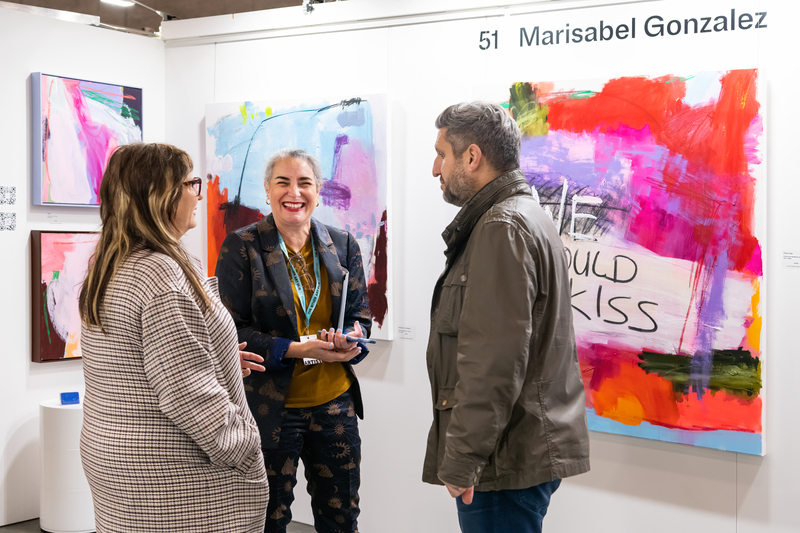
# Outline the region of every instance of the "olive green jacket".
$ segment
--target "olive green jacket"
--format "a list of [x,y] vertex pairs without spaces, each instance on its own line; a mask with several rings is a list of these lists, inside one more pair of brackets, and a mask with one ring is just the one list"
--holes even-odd
[[479,491],[527,488],[541,483],[589,471],[589,445],[583,385],[576,352],[566,255],[556,228],[534,198],[521,170],[514,170],[494,179],[468,201],[442,235],[447,245],[445,270],[434,288],[427,361],[434,406],[422,481],[435,484],[445,482],[462,487],[474,486]]

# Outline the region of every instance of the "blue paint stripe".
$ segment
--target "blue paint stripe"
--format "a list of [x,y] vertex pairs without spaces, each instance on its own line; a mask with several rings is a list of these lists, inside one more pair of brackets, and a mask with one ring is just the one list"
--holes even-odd
[[594,411],[587,409],[588,426],[590,430],[608,433],[697,446],[721,450],[760,456],[762,455],[763,443],[761,434],[722,430],[708,431],[691,431],[661,427],[645,422],[637,426],[629,426],[610,419],[598,416]]

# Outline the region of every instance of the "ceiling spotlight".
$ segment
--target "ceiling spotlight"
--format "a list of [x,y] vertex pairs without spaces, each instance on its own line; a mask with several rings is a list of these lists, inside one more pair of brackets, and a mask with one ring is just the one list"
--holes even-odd
[[136,5],[140,6],[154,12],[160,16],[164,21],[169,20],[173,20],[177,18],[164,12],[150,7],[142,3],[137,0],[101,0],[101,2],[117,6],[124,7],[130,7]]

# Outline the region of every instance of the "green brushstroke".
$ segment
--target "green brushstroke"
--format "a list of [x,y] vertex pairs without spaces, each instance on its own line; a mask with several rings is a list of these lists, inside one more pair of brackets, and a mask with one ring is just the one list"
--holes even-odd
[[587,90],[580,91],[573,91],[569,93],[566,97],[566,99],[587,99],[592,97],[599,93],[595,91]]
[[[45,290],[43,300],[43,312],[48,339],[48,344],[52,344],[52,339],[50,334],[50,330],[48,310],[48,304],[47,306],[49,288],[49,284],[45,284]],[[54,271],[51,283],[59,278],[59,271]]]
[[[713,391],[723,391],[741,398],[750,399],[758,396],[762,387],[760,359],[752,356],[750,352],[741,348],[734,350],[713,350],[712,367],[708,382],[708,390]],[[692,375],[690,370],[692,357],[678,354],[665,354],[645,351],[639,355],[640,361],[639,366],[648,373],[653,373],[672,383],[675,393],[685,393],[692,379],[698,377]]]
[[510,89],[510,95],[509,104],[512,115],[524,136],[530,136],[535,137],[547,135],[550,126],[547,122],[548,106],[542,106],[538,100],[538,89],[534,87],[529,83],[514,83]]
[[684,82],[689,80],[695,77],[693,74],[692,76],[684,77],[671,78],[666,81],[667,84],[678,82]]
[[131,118],[134,120],[139,120],[140,116],[138,112],[123,102],[119,102],[114,99],[109,97],[103,93],[84,88],[80,88],[83,95],[90,99],[98,102],[116,111],[121,116],[125,118]]

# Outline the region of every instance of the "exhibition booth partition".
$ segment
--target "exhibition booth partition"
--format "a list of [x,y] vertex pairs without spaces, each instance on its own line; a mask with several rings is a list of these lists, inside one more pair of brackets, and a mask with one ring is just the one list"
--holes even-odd
[[[102,175],[101,148],[140,141],[167,142],[188,151],[205,182],[200,222],[183,240],[212,276],[224,235],[269,214],[262,183],[265,160],[277,149],[297,146],[319,157],[325,175],[317,217],[353,233],[363,252],[378,345],[356,368],[364,395],[361,529],[386,531],[458,531],[455,509],[445,490],[419,481],[431,409],[425,357],[431,291],[444,263],[441,233],[458,211],[442,201],[438,179],[432,176],[436,115],[451,103],[482,98],[506,107],[522,129],[521,169],[562,237],[569,263],[573,313],[592,440],[592,472],[563,482],[545,520],[550,531],[666,531],[681,527],[724,532],[796,531],[791,494],[800,463],[790,448],[798,433],[792,415],[800,405],[792,389],[800,365],[793,356],[792,296],[800,286],[800,241],[790,229],[795,189],[792,140],[800,109],[793,90],[800,79],[791,58],[793,26],[800,7],[775,0],[648,1],[450,2],[351,0],[318,6],[310,13],[293,8],[163,23],[160,41],[0,8],[0,44],[21,52],[1,59],[0,105],[10,125],[0,133],[11,171],[0,182],[4,255],[26,259],[2,263],[12,306],[2,310],[8,346],[1,383],[5,396],[0,525],[39,516],[38,405],[64,391],[82,389],[78,319],[66,296],[87,265],[99,223],[94,188]],[[293,519],[312,524],[307,494],[298,489]],[[106,134],[95,151],[82,150],[87,130],[99,125]]]

